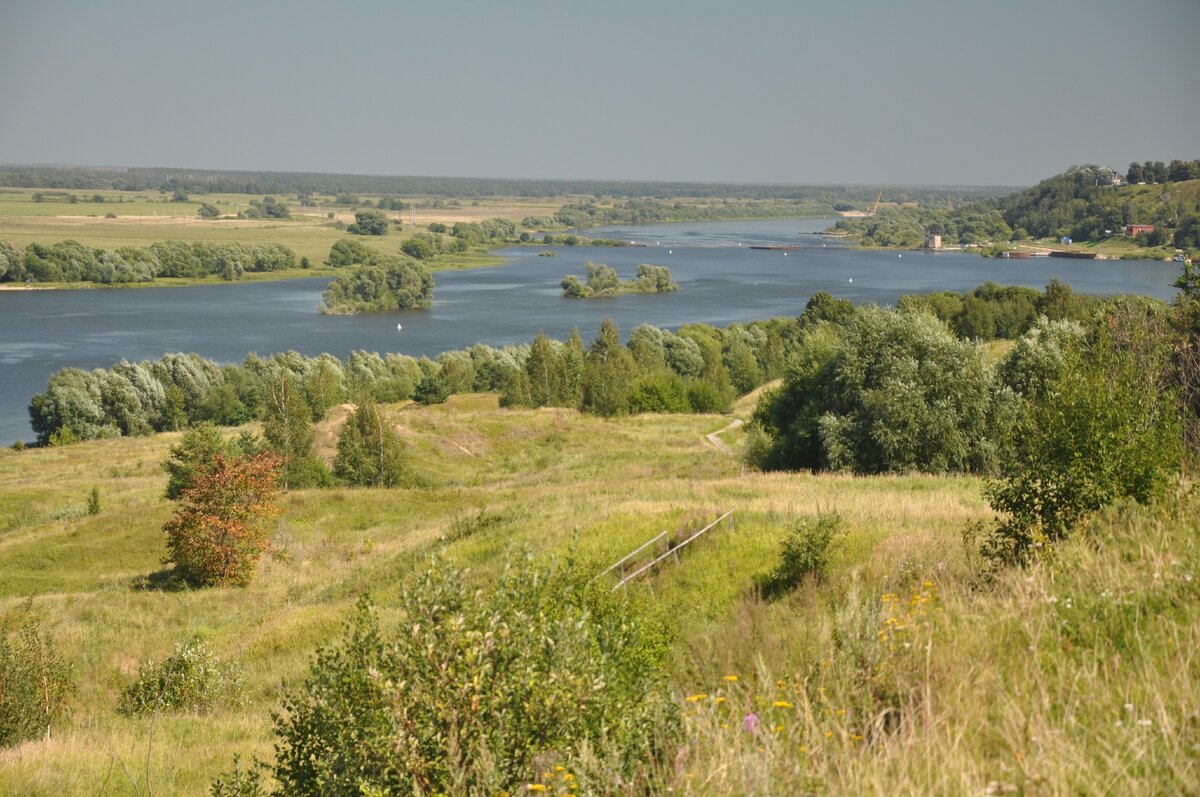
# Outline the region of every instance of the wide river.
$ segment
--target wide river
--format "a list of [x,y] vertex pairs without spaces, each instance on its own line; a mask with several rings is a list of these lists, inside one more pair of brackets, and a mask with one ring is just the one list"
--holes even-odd
[[[249,351],[263,355],[292,349],[311,356],[327,351],[343,358],[355,349],[429,356],[481,342],[498,345],[530,341],[539,329],[562,339],[577,325],[587,342],[608,315],[626,332],[642,322],[673,329],[691,321],[719,325],[800,313],[812,292],[825,291],[862,303],[892,304],[901,293],[972,289],[985,280],[1040,287],[1056,276],[1083,293],[1137,293],[1170,300],[1177,271],[1171,262],[1048,259],[1010,260],[985,259],[973,254],[859,251],[812,234],[830,225],[829,219],[784,219],[759,221],[703,222],[590,230],[587,235],[635,241],[647,247],[553,247],[556,257],[540,257],[543,246],[504,249],[505,265],[474,270],[437,272],[434,304],[430,309],[344,317],[320,316],[316,309],[327,278],[258,283],[122,290],[0,291],[0,444],[34,438],[26,407],[58,369],[109,367],[117,361],[155,359],[170,351],[195,352],[220,362],[241,362]],[[669,266],[680,291],[665,295],[633,295],[594,301],[570,300],[560,296],[559,281],[569,272],[584,276],[587,260],[608,263],[626,280],[643,261]],[[751,244],[802,246],[790,252],[748,249]]]

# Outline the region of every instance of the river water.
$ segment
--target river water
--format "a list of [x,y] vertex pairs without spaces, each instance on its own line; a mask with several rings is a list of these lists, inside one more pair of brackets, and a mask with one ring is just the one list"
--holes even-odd
[[[862,303],[892,304],[901,293],[972,289],[985,280],[1040,287],[1056,276],[1083,293],[1137,293],[1170,300],[1177,271],[1173,263],[1052,259],[1010,260],[985,259],[973,254],[859,251],[813,234],[832,223],[827,219],[782,219],[759,221],[709,222],[592,229],[588,236],[631,240],[643,245],[617,248],[524,246],[503,250],[505,265],[473,270],[437,272],[434,305],[429,309],[344,317],[320,316],[316,308],[328,278],[176,288],[0,292],[0,443],[34,439],[26,411],[29,401],[58,369],[109,367],[117,361],[155,359],[170,351],[195,352],[220,362],[241,362],[249,351],[264,355],[292,349],[311,356],[327,351],[343,358],[355,349],[429,356],[481,342],[493,345],[527,342],[539,331],[564,339],[576,325],[589,341],[605,316],[612,316],[624,332],[643,322],[673,329],[691,321],[720,325],[800,313],[812,292],[825,291]],[[627,280],[641,262],[669,266],[680,291],[663,295],[634,295],[590,301],[564,299],[558,283],[568,272],[584,276],[587,260],[610,264]],[[801,246],[789,252],[748,249],[751,244]],[[538,256],[549,249],[556,257]]]

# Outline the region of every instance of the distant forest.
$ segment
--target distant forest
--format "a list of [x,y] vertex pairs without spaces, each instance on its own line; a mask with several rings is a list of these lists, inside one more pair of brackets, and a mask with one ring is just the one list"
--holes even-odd
[[0,187],[33,187],[82,190],[179,191],[188,194],[222,193],[269,194],[354,194],[457,197],[465,198],[491,196],[540,197],[570,196],[675,198],[680,197],[747,199],[813,200],[829,203],[873,201],[882,189],[886,202],[917,202],[934,207],[989,198],[1012,192],[1012,187],[944,186],[819,185],[585,180],[555,180],[409,176],[388,176],[283,172],[224,171],[170,168],[118,168],[50,166],[0,165]]

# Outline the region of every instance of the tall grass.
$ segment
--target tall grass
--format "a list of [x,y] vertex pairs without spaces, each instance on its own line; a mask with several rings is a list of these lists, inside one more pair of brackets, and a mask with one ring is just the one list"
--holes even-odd
[[[469,577],[486,587],[513,548],[568,557],[597,570],[697,510],[735,509],[736,530],[716,529],[630,589],[679,628],[670,674],[688,735],[670,766],[653,773],[654,791],[692,794],[895,793],[1032,793],[1196,793],[1200,685],[1195,497],[1169,508],[1113,510],[1063,548],[1058,560],[980,583],[960,536],[965,523],[988,516],[978,481],[967,477],[890,476],[873,478],[749,472],[703,439],[728,421],[711,416],[649,416],[609,421],[564,410],[498,410],[494,396],[454,396],[445,406],[385,408],[430,487],[414,490],[329,489],[289,492],[267,556],[249,588],[169,591],[162,578],[165,475],[158,465],[179,435],[97,441],[62,448],[0,451],[0,625],[34,613],[76,673],[78,695],[71,720],[45,739],[0,752],[0,794],[146,794],[202,794],[233,757],[271,756],[270,711],[278,705],[281,682],[301,679],[315,650],[335,639],[361,593],[371,592],[386,623],[403,580],[435,554],[471,568]],[[119,698],[145,661],[168,657],[177,641],[194,637],[244,672],[247,704],[133,720],[117,713]],[[755,588],[777,564],[782,539],[798,520],[836,511],[846,523],[829,547],[825,581],[803,580],[797,589],[767,602]],[[98,515],[83,512],[93,484],[104,497]],[[758,715],[758,730],[742,730],[748,713]],[[336,419],[317,436],[329,443]]]

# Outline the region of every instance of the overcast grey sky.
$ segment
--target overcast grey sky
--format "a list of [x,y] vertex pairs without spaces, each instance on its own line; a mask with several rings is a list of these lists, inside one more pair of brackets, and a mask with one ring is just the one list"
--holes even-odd
[[493,1],[339,2],[0,0],[0,162],[508,177],[1026,185],[1075,163],[1094,162],[1123,168],[1132,160],[1200,157],[1200,0],[940,0],[821,2],[746,0],[558,2]]

